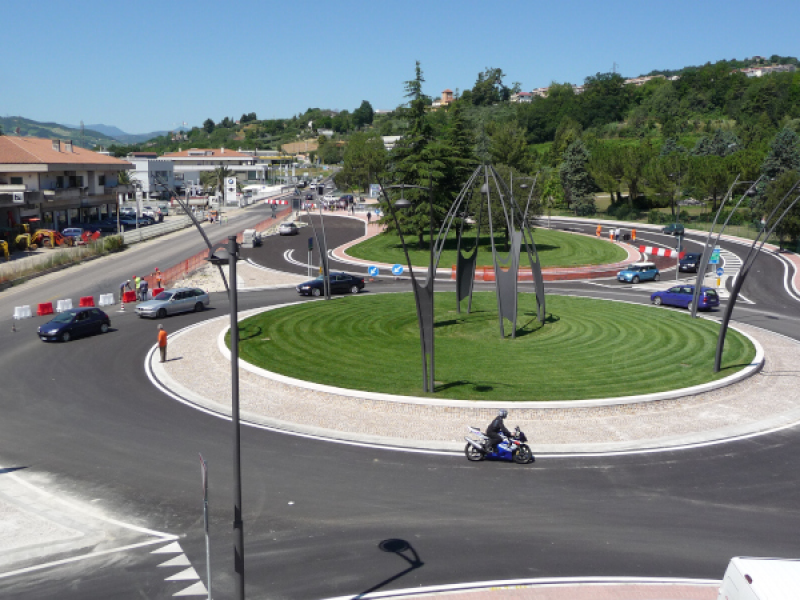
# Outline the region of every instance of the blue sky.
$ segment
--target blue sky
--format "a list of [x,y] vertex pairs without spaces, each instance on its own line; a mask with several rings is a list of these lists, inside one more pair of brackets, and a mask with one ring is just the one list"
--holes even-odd
[[422,62],[426,93],[435,97],[445,88],[464,90],[473,86],[478,73],[488,66],[502,68],[507,85],[519,81],[525,91],[555,82],[581,83],[587,75],[611,71],[615,62],[623,76],[635,76],[660,68],[672,68],[756,55],[800,55],[795,28],[800,21],[800,3],[796,0],[753,1],[611,0],[545,2],[509,0],[494,2],[468,0],[342,1],[316,2],[173,0],[124,2],[87,0],[15,2],[3,1],[3,32],[0,38],[0,114],[44,121],[114,125],[132,134],[172,128],[185,121],[191,126],[255,111],[259,118],[289,117],[311,107],[354,110],[365,99],[376,109],[390,109],[403,102],[403,81],[413,78],[415,60]]

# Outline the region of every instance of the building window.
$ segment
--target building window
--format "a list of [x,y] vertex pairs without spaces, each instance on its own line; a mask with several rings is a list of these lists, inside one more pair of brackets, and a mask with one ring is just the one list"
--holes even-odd
[[64,187],[64,176],[56,176],[56,189],[63,189]]
[[104,175],[99,175],[98,178],[98,185],[103,186],[105,186],[106,180],[106,176]]
[[12,176],[11,178],[10,176],[10,183],[13,185],[22,185],[23,183],[23,178],[21,177],[16,177]]
[[70,188],[79,187],[83,187],[83,176],[69,176],[69,186]]

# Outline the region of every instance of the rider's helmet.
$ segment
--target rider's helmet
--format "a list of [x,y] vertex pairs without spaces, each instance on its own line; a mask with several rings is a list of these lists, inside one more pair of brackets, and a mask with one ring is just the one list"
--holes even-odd
[[498,411],[498,416],[503,419],[505,419],[508,415],[508,411],[504,409],[502,409]]

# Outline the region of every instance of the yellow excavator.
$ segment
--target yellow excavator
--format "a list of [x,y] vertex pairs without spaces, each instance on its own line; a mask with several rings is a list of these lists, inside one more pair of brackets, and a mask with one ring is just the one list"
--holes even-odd
[[0,250],[6,259],[6,260],[10,260],[9,250],[8,248],[8,244],[5,240],[0,240]]

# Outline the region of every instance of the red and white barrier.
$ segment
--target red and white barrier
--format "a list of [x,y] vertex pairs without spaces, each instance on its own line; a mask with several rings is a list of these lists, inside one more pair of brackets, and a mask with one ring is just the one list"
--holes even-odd
[[37,316],[42,316],[52,314],[54,313],[52,302],[42,303],[38,304],[37,309]]
[[640,252],[653,256],[680,258],[684,257],[685,252],[680,252],[679,254],[677,250],[659,247],[643,246],[639,247]]
[[81,297],[79,301],[79,307],[94,307],[95,305],[93,296],[84,296],[86,297]]
[[63,299],[57,301],[57,305],[56,310],[59,313],[63,312],[67,310],[71,310],[73,307],[72,299]]
[[106,306],[110,306],[115,303],[114,296],[113,292],[108,294],[100,294],[99,299],[98,305],[102,307]]
[[28,305],[23,305],[25,306],[15,307],[13,317],[16,320],[18,320],[32,317],[31,307]]
[[265,204],[286,205],[290,204],[288,200],[274,199],[267,199],[263,201]]

